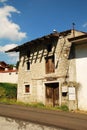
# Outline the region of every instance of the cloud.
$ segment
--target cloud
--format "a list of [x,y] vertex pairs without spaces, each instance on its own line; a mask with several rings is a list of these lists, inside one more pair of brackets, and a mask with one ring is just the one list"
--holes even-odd
[[8,44],[4,46],[0,46],[0,52],[4,52],[13,48],[17,46],[17,44]]
[[6,0],[0,0],[0,2],[3,2],[1,3],[8,1]]
[[[15,23],[11,20],[12,14],[13,13],[20,13],[20,11],[19,11],[15,8],[13,6],[9,6],[7,5],[1,8],[0,9],[0,30],[2,30],[0,33],[0,38],[3,38],[8,39],[13,41],[14,40],[23,40],[21,39],[26,38],[26,33],[25,32],[21,32],[21,29],[19,25]],[[4,1],[6,0],[2,0]]]
[[87,27],[87,22],[83,24],[84,29],[86,27]]
[[19,53],[15,52],[9,52],[11,53],[7,53],[8,57],[9,57],[8,61],[10,62],[8,63],[17,63],[18,60],[19,62]]
[[[5,56],[4,60],[5,59],[10,63],[17,63],[17,62],[19,59],[19,53],[15,52],[5,53],[4,52],[17,46],[17,44],[7,44],[9,45],[1,46],[0,47],[0,53],[2,54],[6,54],[3,56]],[[7,60],[6,58],[7,56]]]

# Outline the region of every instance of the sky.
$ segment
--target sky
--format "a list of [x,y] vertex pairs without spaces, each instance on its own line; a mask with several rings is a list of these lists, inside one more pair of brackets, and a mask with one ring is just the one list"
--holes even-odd
[[52,33],[54,29],[59,32],[65,31],[71,29],[72,29],[72,24],[74,21],[75,25],[75,29],[81,31],[87,32],[87,0],[0,0],[0,61],[4,61],[9,64],[16,64],[19,59],[18,55],[20,54],[16,53],[5,53],[5,51],[32,40],[43,36]]

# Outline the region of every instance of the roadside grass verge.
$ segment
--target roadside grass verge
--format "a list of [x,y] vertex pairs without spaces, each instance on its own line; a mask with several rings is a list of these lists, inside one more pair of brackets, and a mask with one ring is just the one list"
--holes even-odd
[[13,104],[27,107],[39,108],[43,109],[52,110],[65,111],[69,111],[68,107],[66,105],[60,106],[54,106],[56,107],[51,106],[47,106],[41,103],[29,103],[19,102],[15,99],[11,99],[3,98],[4,99],[0,99],[0,103],[2,104],[15,105]]

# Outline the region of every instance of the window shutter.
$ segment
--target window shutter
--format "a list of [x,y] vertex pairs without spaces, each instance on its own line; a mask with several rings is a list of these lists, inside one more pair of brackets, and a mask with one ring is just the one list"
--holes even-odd
[[47,57],[46,60],[46,73],[50,73],[55,72],[54,57],[55,56],[49,56],[51,57]]

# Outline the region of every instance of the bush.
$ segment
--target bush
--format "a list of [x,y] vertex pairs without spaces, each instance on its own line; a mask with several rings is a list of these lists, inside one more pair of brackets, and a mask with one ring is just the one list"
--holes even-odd
[[1,87],[0,88],[0,98],[5,97],[5,89]]
[[68,111],[69,110],[68,106],[64,105],[63,105],[59,108],[64,111]]
[[16,99],[17,97],[17,84],[5,83],[0,83],[0,98],[5,98],[12,99],[12,98]]

